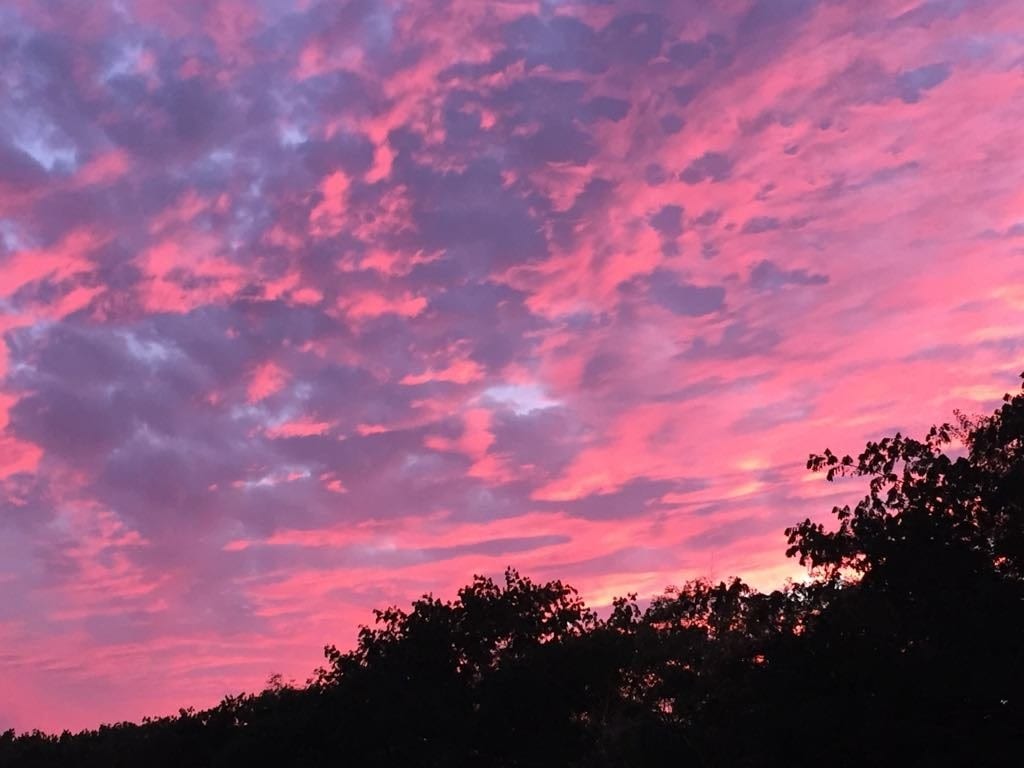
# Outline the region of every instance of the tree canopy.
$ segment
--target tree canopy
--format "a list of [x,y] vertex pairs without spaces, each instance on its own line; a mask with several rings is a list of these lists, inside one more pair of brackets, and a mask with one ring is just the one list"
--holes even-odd
[[857,503],[834,508],[832,524],[806,520],[786,530],[788,554],[809,568],[809,579],[763,594],[736,579],[715,583],[699,579],[670,589],[643,606],[633,594],[617,599],[603,617],[587,607],[573,588],[559,581],[537,583],[509,568],[500,582],[479,575],[448,602],[427,594],[407,608],[378,609],[349,652],[326,646],[324,665],[301,687],[274,680],[260,693],[227,697],[214,708],[62,735],[0,734],[0,765],[5,766],[377,766],[593,766],[958,765],[1016,765],[1024,738],[1024,394],[1016,394],[991,415],[936,426],[919,440],[898,434],[868,444],[856,458],[825,451],[808,459],[809,470],[864,480],[865,494]]

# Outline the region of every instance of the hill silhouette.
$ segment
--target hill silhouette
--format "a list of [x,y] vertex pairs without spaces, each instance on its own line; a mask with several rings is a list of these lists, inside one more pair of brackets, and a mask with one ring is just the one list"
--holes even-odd
[[807,468],[827,475],[862,477],[867,493],[858,503],[833,509],[834,525],[805,521],[787,530],[788,554],[809,568],[810,579],[763,594],[735,579],[714,584],[700,579],[666,591],[642,610],[634,594],[618,598],[604,619],[587,607],[573,588],[559,581],[538,584],[510,569],[501,582],[477,576],[450,601],[426,595],[405,609],[378,610],[350,652],[327,646],[324,665],[301,687],[273,680],[263,692],[226,698],[212,709],[58,735],[5,733],[0,736],[0,766],[381,766],[467,767],[474,766],[995,766],[1019,764],[1024,731],[1024,396],[1018,393],[990,415],[937,426],[920,440],[898,434],[868,444],[858,456],[811,455]]

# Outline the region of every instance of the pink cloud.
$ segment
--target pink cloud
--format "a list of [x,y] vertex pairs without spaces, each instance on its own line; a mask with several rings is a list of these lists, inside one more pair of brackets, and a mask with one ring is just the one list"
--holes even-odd
[[279,391],[283,388],[289,379],[289,375],[287,370],[272,362],[267,362],[258,366],[254,372],[248,386],[248,397],[251,402],[258,402]]

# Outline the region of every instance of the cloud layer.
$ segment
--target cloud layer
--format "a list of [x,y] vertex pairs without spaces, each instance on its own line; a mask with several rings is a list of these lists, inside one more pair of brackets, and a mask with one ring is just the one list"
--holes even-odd
[[799,571],[782,557],[784,526],[830,509],[836,490],[803,473],[805,454],[826,446],[848,450],[888,429],[920,429],[956,407],[980,411],[1012,385],[1024,355],[1024,171],[1018,140],[1024,117],[1024,17],[1013,0],[850,3],[837,0],[543,0],[494,3],[464,0],[14,2],[0,8],[0,417],[0,726],[63,728],[158,713],[258,686],[273,671],[304,679],[326,641],[345,645],[373,607],[453,587],[512,563],[531,575],[566,577],[597,605],[624,591],[650,592],[692,576],[738,574],[767,587]]

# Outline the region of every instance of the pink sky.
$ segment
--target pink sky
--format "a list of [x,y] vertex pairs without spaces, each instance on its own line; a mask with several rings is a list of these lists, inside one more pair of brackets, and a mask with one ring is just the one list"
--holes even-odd
[[272,672],[304,681],[328,642],[346,647],[374,609],[431,591],[448,596],[475,573],[498,574],[508,564],[535,578],[565,578],[596,606],[630,590],[647,596],[691,577],[739,575],[766,589],[802,572],[783,556],[785,527],[858,491],[829,485],[802,469],[811,450],[855,451],[869,438],[991,408],[1024,366],[1024,16],[1018,0],[637,0],[633,2],[436,0],[13,2],[0,7],[0,485],[0,727],[65,729],[213,704],[227,693],[258,689]]

